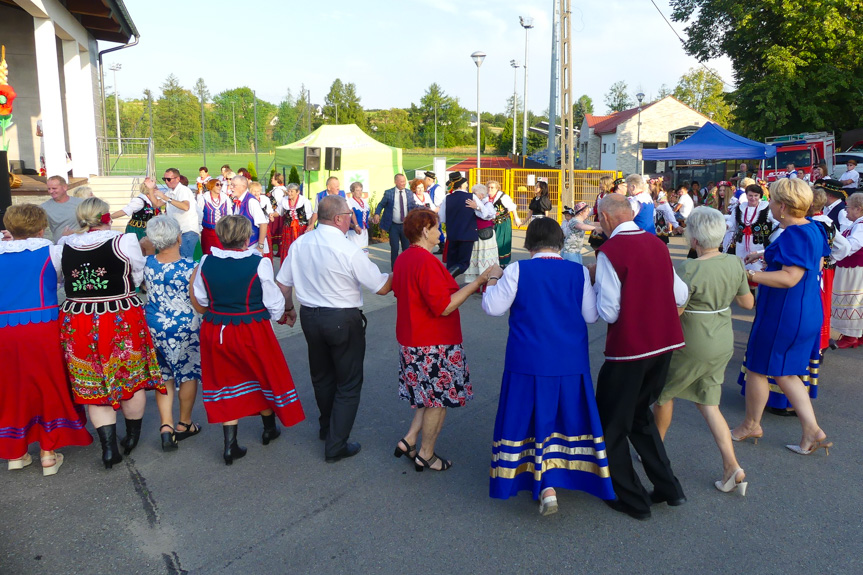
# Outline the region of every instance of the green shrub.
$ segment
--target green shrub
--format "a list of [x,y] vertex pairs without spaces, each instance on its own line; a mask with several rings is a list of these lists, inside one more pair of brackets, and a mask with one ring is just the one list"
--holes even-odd
[[253,182],[254,181],[258,181],[258,175],[256,171],[255,165],[253,161],[250,161],[247,168]]
[[296,166],[292,166],[288,178],[288,183],[301,184],[301,180],[298,172]]

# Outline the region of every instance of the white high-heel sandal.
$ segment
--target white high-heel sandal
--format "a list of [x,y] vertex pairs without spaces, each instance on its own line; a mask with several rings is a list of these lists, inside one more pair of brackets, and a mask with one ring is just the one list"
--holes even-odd
[[716,481],[714,485],[720,491],[727,493],[731,492],[735,490],[739,490],[741,496],[745,496],[748,484],[748,482],[743,481],[738,483],[736,479],[739,473],[743,473],[743,468],[738,468],[724,484],[721,480]]
[[40,458],[42,462],[47,461],[45,460],[55,459],[55,463],[53,465],[42,468],[43,476],[51,476],[56,474],[63,463],[63,455],[55,452],[55,454],[50,456],[44,456]]
[[19,470],[32,464],[32,456],[28,453],[21,458],[13,460],[8,460],[8,470]]

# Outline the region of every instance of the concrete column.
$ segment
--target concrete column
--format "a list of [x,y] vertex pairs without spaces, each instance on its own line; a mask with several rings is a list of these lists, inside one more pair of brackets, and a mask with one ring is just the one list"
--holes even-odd
[[[82,55],[76,40],[62,40],[62,46],[64,66],[66,116],[68,120],[69,136],[69,144],[72,161],[72,168],[74,177],[87,177],[98,173],[94,111],[92,89],[89,73],[89,59],[86,52]],[[81,63],[86,62],[86,71]]]
[[50,19],[34,18],[34,31],[40,111],[44,136],[45,160],[47,176],[60,175],[67,177],[68,168],[66,158],[65,132],[62,109],[63,104],[60,92],[60,81],[57,48],[56,44],[57,40],[54,23]]

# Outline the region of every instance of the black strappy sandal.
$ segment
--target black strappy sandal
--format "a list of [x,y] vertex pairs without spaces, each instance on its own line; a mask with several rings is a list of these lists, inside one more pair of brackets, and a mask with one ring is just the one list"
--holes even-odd
[[[174,428],[168,424],[164,424],[160,427],[161,445],[163,451],[170,451],[178,449],[178,444]],[[167,432],[161,432],[166,427],[171,431]]]
[[[417,454],[414,459],[415,465],[415,471],[420,472],[427,468],[433,471],[445,471],[452,467],[452,462],[441,458],[435,454],[427,461],[422,458]],[[440,469],[433,468],[432,465],[439,460],[443,463]]]
[[187,430],[182,432],[178,431],[175,434],[176,440],[181,441],[190,437],[196,435],[201,432],[201,427],[197,424],[193,422],[189,423],[178,422],[176,426],[184,426]]
[[[410,452],[416,452],[416,445],[411,445],[403,438],[398,442],[394,452],[394,457],[399,458],[403,456],[410,458]],[[403,444],[409,448],[406,450],[402,450],[399,444]]]

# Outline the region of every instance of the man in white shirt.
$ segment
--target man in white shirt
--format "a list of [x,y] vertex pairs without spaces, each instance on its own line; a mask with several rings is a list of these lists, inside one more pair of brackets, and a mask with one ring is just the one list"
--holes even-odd
[[169,190],[167,194],[157,189],[153,180],[145,180],[145,184],[153,193],[156,198],[165,202],[167,209],[167,215],[174,218],[180,225],[182,236],[180,251],[180,256],[184,258],[193,259],[196,246],[200,238],[199,233],[199,221],[194,194],[188,187],[180,183],[180,171],[174,167],[165,171],[163,179]]
[[70,197],[67,192],[67,182],[62,176],[50,176],[47,181],[47,186],[51,199],[40,205],[46,212],[48,216],[50,234],[55,243],[63,236],[75,232],[78,228],[76,213],[77,206],[84,200],[76,197]]
[[365,351],[365,318],[360,309],[363,303],[361,287],[383,296],[391,291],[392,275],[381,273],[359,246],[346,238],[346,234],[351,224],[352,213],[345,199],[339,196],[325,196],[318,206],[318,227],[303,234],[292,244],[276,278],[277,283],[285,296],[286,303],[283,321],[293,326],[297,317],[292,298],[294,287],[301,307],[300,317],[308,348],[310,373],[320,414],[319,438],[326,441],[325,459],[329,464],[354,455],[361,449],[360,443],[348,442],[358,407],[363,380],[363,367]]
[[678,205],[679,207],[677,211],[684,219],[687,218],[694,208],[694,202],[687,187],[682,186],[679,191]]
[[839,179],[848,195],[857,192],[859,181],[859,174],[856,170],[857,162],[854,158],[849,158],[846,163],[846,171]]

